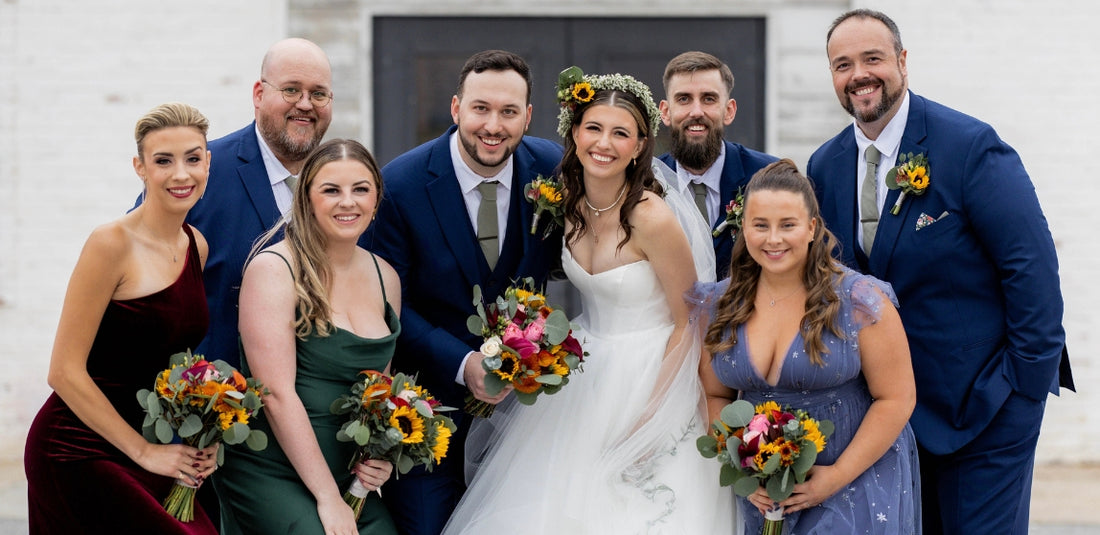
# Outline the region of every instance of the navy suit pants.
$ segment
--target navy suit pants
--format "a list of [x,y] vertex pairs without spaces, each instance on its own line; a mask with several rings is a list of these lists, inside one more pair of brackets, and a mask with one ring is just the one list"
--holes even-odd
[[[1028,531],[1030,501],[1036,446],[1046,401],[1037,401],[1012,392],[988,427],[966,446],[951,454],[935,455],[921,448],[920,459],[923,535],[951,534],[967,534],[1026,535]],[[936,437],[921,437],[922,442],[934,441]]]

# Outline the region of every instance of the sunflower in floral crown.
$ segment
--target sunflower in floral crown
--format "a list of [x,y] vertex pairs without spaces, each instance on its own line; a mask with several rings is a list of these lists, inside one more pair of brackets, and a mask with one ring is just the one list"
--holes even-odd
[[400,430],[403,436],[402,443],[411,444],[423,442],[425,425],[423,419],[416,410],[416,409],[410,406],[401,406],[394,410],[389,420],[390,425],[394,428]]
[[572,98],[578,102],[583,103],[589,102],[593,98],[595,93],[590,83],[586,82],[580,82],[573,85],[572,90]]

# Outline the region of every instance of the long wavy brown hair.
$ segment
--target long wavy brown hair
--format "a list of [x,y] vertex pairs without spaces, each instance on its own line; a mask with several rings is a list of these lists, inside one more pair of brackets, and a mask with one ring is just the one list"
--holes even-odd
[[665,191],[653,175],[652,162],[654,140],[649,128],[650,120],[645,111],[646,107],[634,93],[617,90],[599,90],[590,101],[579,105],[575,111],[569,135],[564,138],[564,156],[559,168],[564,188],[563,203],[565,216],[573,225],[565,240],[567,244],[573,243],[588,231],[582,212],[584,199],[586,192],[583,179],[583,167],[577,155],[577,147],[571,128],[580,125],[586,111],[593,106],[600,105],[614,106],[627,110],[635,120],[639,138],[643,144],[642,152],[626,168],[626,190],[619,216],[619,223],[626,234],[618,245],[619,249],[630,240],[632,228],[628,220],[633,208],[640,202],[644,191],[651,191],[663,197]]
[[[837,321],[840,307],[840,300],[834,285],[844,271],[833,255],[837,245],[836,237],[825,227],[810,181],[800,173],[792,160],[784,159],[769,165],[755,173],[747,185],[744,193],[746,207],[756,191],[780,191],[794,193],[802,197],[810,218],[817,222],[813,238],[810,243],[802,277],[807,293],[800,331],[805,342],[805,349],[811,360],[817,366],[825,365],[821,354],[829,353],[821,337],[826,327],[843,339],[844,335]],[[726,351],[736,344],[738,327],[747,322],[754,312],[761,267],[749,254],[743,234],[739,232],[734,243],[729,270],[730,282],[726,291],[718,300],[713,320],[707,329],[704,341],[707,350],[714,354]]]
[[380,204],[383,197],[383,183],[378,165],[372,154],[357,141],[346,139],[333,139],[318,146],[306,159],[293,193],[293,200],[289,216],[268,231],[256,241],[248,258],[249,261],[282,233],[291,255],[291,262],[296,268],[293,274],[297,300],[295,324],[295,335],[302,340],[315,330],[318,336],[328,336],[332,331],[332,312],[329,299],[332,277],[332,266],[326,251],[327,241],[314,216],[309,191],[317,175],[324,166],[335,161],[352,160],[361,163],[370,171]]

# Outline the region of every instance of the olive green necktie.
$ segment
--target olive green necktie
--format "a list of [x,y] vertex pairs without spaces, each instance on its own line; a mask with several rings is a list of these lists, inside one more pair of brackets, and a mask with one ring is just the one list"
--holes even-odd
[[706,200],[707,192],[707,188],[705,184],[697,182],[692,182],[691,186],[694,192],[695,202],[704,219],[709,225],[710,223]]
[[498,181],[482,181],[478,186],[482,197],[477,216],[477,235],[480,246],[490,268],[493,269],[498,259],[499,251],[497,206],[496,199]]
[[863,249],[869,257],[875,237],[880,214],[880,208],[878,202],[876,173],[881,153],[872,143],[865,151],[866,171],[863,182],[861,197],[861,222],[863,233]]

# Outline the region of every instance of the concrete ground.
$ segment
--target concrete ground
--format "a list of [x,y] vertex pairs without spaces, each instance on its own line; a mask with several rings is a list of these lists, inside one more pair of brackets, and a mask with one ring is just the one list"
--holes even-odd
[[[1031,508],[1031,535],[1100,535],[1100,465],[1054,465],[1049,464],[1036,467]],[[26,482],[22,464],[17,462],[0,463],[0,535],[27,535]]]

